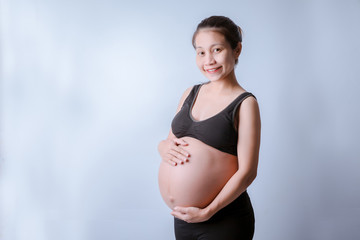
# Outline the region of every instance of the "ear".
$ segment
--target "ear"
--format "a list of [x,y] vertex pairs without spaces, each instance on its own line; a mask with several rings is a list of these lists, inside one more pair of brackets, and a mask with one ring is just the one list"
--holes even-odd
[[238,44],[236,48],[235,49],[236,59],[239,57],[242,49],[242,45],[241,42],[238,42]]

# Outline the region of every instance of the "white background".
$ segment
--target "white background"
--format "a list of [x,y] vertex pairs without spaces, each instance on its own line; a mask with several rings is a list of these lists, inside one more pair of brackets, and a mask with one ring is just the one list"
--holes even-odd
[[255,240],[360,239],[360,148],[359,144],[360,124],[360,0],[304,1],[171,1],[51,0],[0,0],[1,53],[0,178],[0,240],[61,240],[174,239],[172,216],[160,196],[157,184],[157,172],[160,160],[157,151],[157,143],[167,136],[180,96],[187,87],[206,81],[195,66],[195,54],[191,44],[192,33],[203,18],[213,15],[224,15],[229,17],[244,29],[243,48],[236,71],[240,84],[257,96],[260,105],[262,121],[262,138],[258,177],[249,189],[256,216]]

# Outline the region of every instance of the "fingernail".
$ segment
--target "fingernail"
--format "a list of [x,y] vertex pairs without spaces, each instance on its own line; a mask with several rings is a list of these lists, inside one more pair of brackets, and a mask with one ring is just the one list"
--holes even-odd
[[181,163],[182,164],[184,164],[183,160]]
[[178,163],[174,163],[174,166],[178,165],[176,164]]

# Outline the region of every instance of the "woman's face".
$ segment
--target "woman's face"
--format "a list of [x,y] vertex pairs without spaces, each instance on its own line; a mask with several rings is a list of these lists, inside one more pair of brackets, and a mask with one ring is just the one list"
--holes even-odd
[[196,56],[196,62],[198,67],[203,74],[211,81],[215,81],[221,79],[225,79],[228,75],[234,71],[235,61],[238,56],[237,51],[239,49],[233,50],[230,45],[226,40],[224,36],[220,33],[209,29],[205,29],[199,31],[196,36],[195,40]]

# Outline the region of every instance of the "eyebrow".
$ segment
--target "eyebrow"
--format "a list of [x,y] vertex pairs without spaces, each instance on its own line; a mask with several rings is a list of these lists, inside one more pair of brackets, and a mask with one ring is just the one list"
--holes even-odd
[[[213,44],[209,47],[212,48],[214,46],[219,45],[223,46],[224,45],[220,43],[216,43],[214,44]],[[200,48],[204,48],[200,46],[196,46],[196,49]]]

